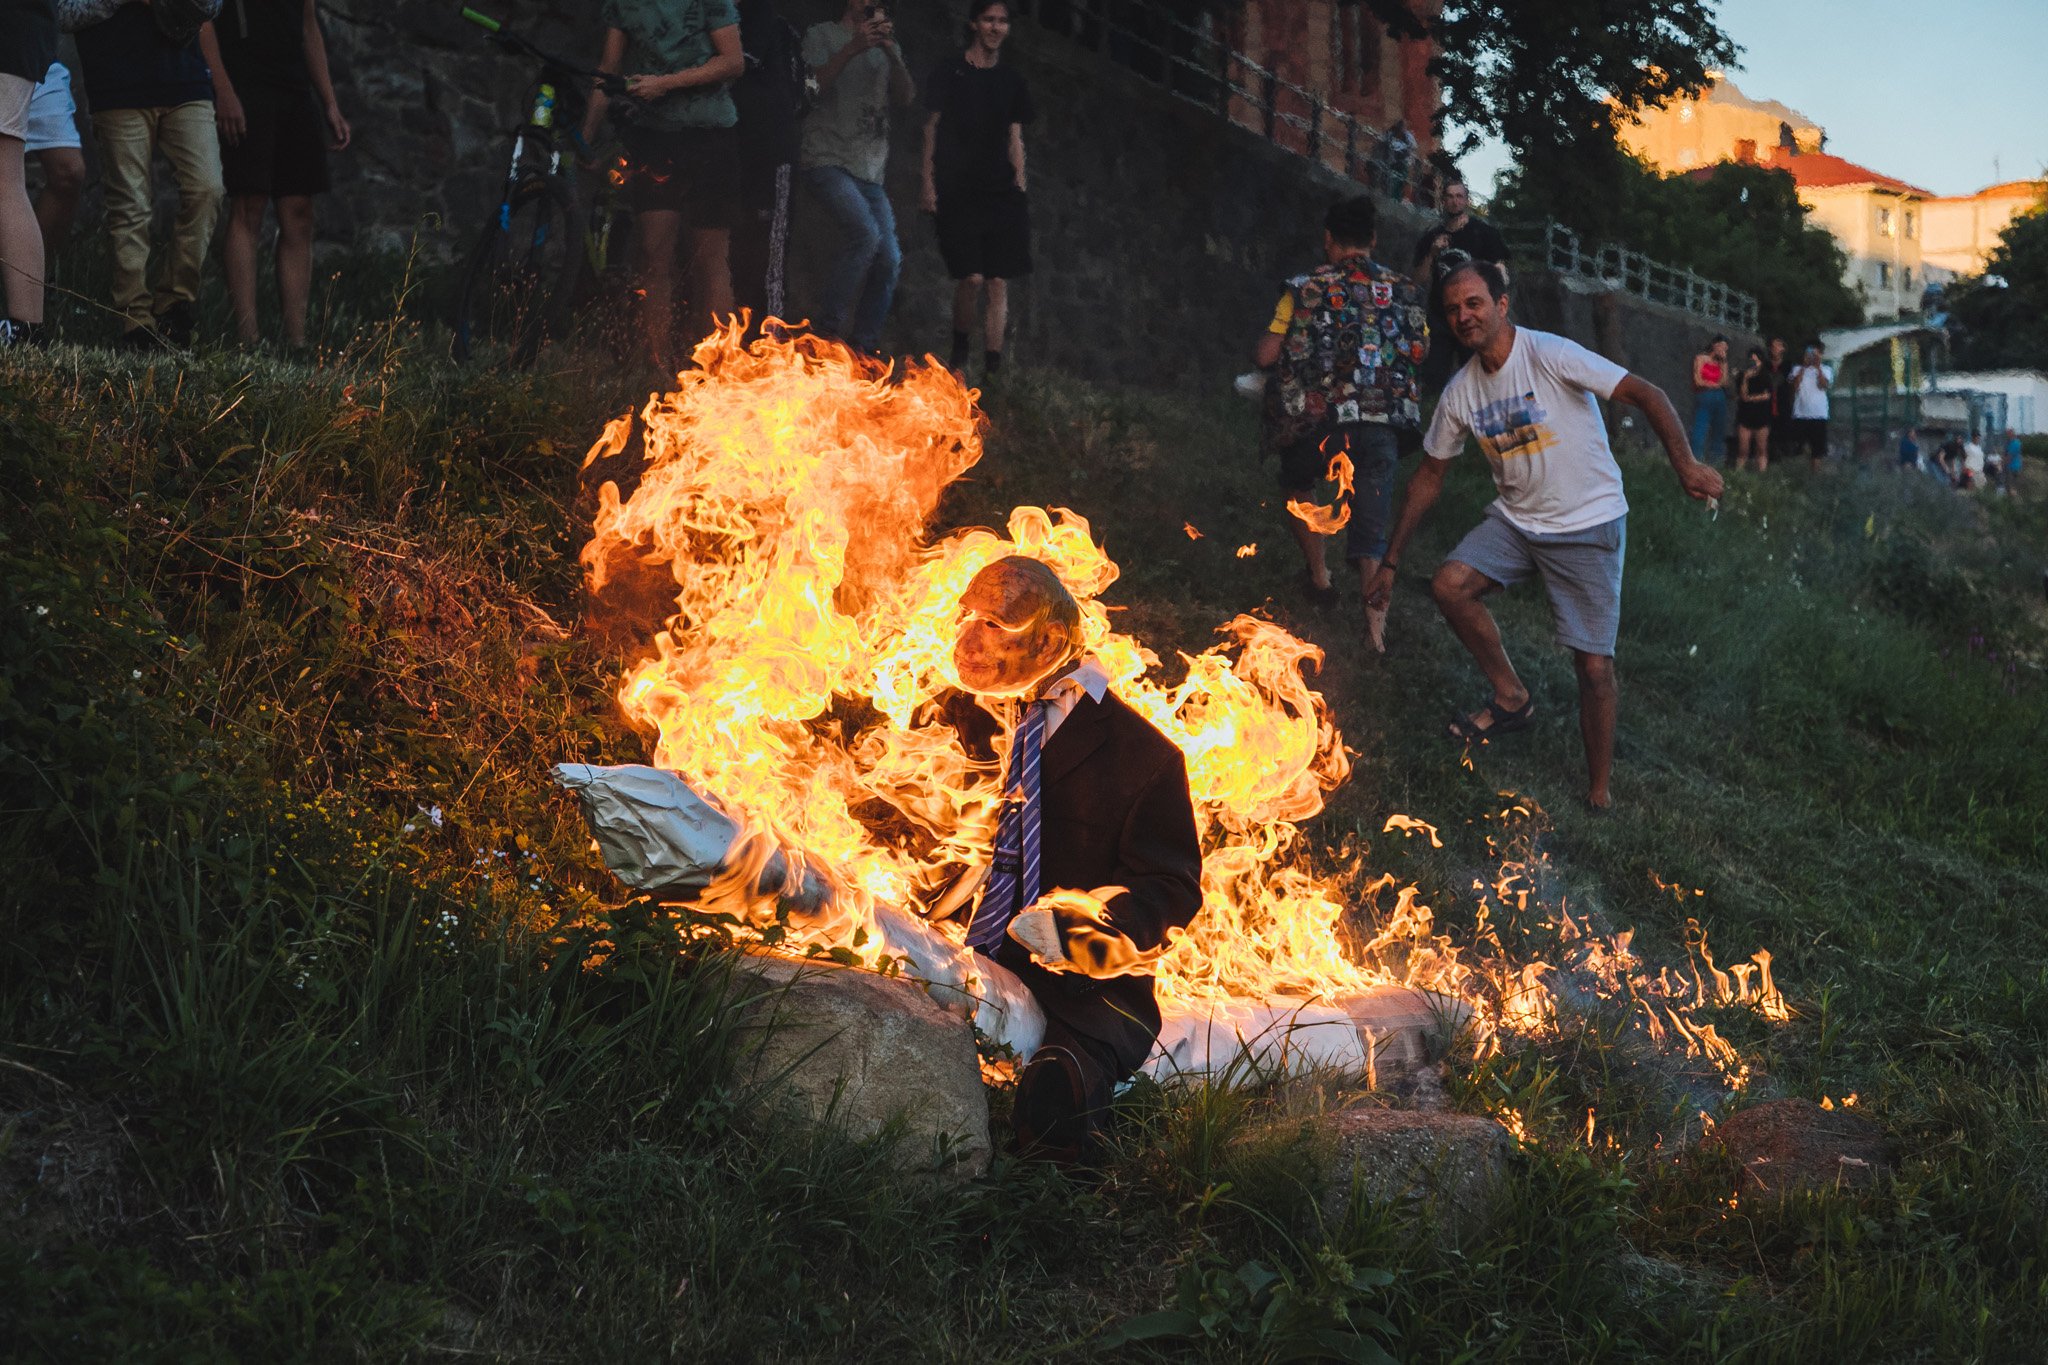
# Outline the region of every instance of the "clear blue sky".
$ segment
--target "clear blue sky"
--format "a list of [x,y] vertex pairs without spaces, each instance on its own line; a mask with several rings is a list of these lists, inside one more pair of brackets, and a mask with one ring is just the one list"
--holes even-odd
[[[1742,50],[1730,74],[1746,95],[1790,104],[1826,129],[1831,152],[1943,195],[1970,193],[1996,181],[2038,176],[2048,164],[2048,0],[1720,0],[1721,25]],[[1507,159],[1503,147],[1490,143],[1464,163],[1477,188],[1484,191]]]

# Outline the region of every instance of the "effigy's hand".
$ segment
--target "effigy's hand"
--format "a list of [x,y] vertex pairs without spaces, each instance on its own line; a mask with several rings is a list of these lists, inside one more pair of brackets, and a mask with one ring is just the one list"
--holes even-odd
[[1010,922],[1006,933],[1032,953],[1035,960],[1050,970],[1073,972],[1095,978],[1107,978],[1147,971],[1161,953],[1143,951],[1111,923],[1106,903],[1127,889],[1110,885],[1087,893],[1063,888],[1045,893]]

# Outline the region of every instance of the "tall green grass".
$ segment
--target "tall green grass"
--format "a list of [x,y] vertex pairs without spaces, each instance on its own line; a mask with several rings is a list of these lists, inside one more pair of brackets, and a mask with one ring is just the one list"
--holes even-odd
[[[1681,963],[1696,919],[1724,963],[1768,946],[1797,1014],[1785,1027],[1723,1017],[1783,1093],[1859,1097],[1899,1144],[1898,1175],[1873,1189],[1729,1205],[1730,1170],[1672,1156],[1688,1115],[1597,1017],[1455,1071],[1457,1104],[1517,1110],[1532,1133],[1491,1230],[1455,1250],[1397,1211],[1361,1202],[1333,1220],[1318,1114],[1350,1092],[1249,1075],[1230,1087],[1135,1088],[1100,1179],[1081,1183],[1001,1156],[988,1180],[947,1192],[909,1180],[885,1147],[757,1123],[728,1071],[728,1029],[747,987],[725,954],[616,892],[544,771],[551,761],[640,758],[609,704],[617,660],[579,632],[580,453],[631,387],[571,354],[528,376],[446,367],[432,323],[389,304],[396,270],[310,366],[231,354],[128,360],[71,348],[0,363],[0,1176],[11,1221],[0,1241],[0,1337],[25,1359],[401,1357],[1036,1360],[1059,1354],[1154,1359],[1577,1359],[2026,1360],[2045,1327],[2043,1003],[2041,504],[1967,501],[1868,472],[1739,479],[1718,520],[1679,500],[1657,463],[1633,453],[1618,816],[1582,816],[1571,676],[1533,593],[1500,604],[1544,721],[1534,733],[1460,757],[1435,731],[1480,685],[1425,598],[1427,570],[1489,496],[1478,464],[1460,468],[1398,591],[1390,656],[1366,652],[1357,612],[1307,607],[1248,408],[1109,394],[1026,370],[989,396],[989,457],[946,501],[944,523],[997,522],[1018,501],[1085,513],[1123,567],[1119,619],[1170,657],[1244,609],[1270,612],[1328,648],[1320,679],[1356,757],[1356,776],[1309,829],[1330,869],[1349,852],[1419,884],[1454,937],[1472,929],[1472,882],[1511,855],[1541,867],[1529,930],[1560,908],[1633,927],[1650,960]],[[1446,846],[1379,833],[1392,809],[1434,822]],[[1503,790],[1546,814],[1503,820]]]

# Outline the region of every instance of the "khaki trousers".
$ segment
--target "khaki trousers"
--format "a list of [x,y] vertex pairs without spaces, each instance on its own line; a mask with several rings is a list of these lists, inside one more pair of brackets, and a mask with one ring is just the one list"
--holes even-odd
[[[147,326],[174,303],[196,304],[207,253],[224,196],[214,104],[203,100],[169,107],[109,110],[92,114],[92,121],[102,165],[106,222],[113,253],[113,300],[130,329]],[[153,202],[151,165],[153,154],[160,151],[170,165],[180,194],[171,243],[153,288],[148,273]]]

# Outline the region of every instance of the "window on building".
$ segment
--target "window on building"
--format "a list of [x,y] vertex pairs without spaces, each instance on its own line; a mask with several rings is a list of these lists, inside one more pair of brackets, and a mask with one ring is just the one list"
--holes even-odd
[[1738,139],[1735,145],[1735,160],[1741,164],[1748,165],[1756,163],[1757,144],[1755,139]]
[[1917,216],[1915,211],[1908,209],[1904,215],[1904,236],[1908,239],[1916,238]]
[[1378,21],[1360,3],[1340,3],[1332,8],[1333,47],[1336,55],[1336,84],[1340,92],[1372,96],[1380,91],[1383,31]]
[[1894,222],[1892,210],[1881,206],[1877,211],[1877,229],[1880,234],[1888,237],[1894,235]]
[[1903,266],[1901,270],[1901,278],[1902,288],[1909,291],[1914,287],[1913,268],[1909,266]]
[[1880,262],[1877,266],[1877,280],[1879,289],[1889,289],[1891,285],[1891,267],[1888,263]]

